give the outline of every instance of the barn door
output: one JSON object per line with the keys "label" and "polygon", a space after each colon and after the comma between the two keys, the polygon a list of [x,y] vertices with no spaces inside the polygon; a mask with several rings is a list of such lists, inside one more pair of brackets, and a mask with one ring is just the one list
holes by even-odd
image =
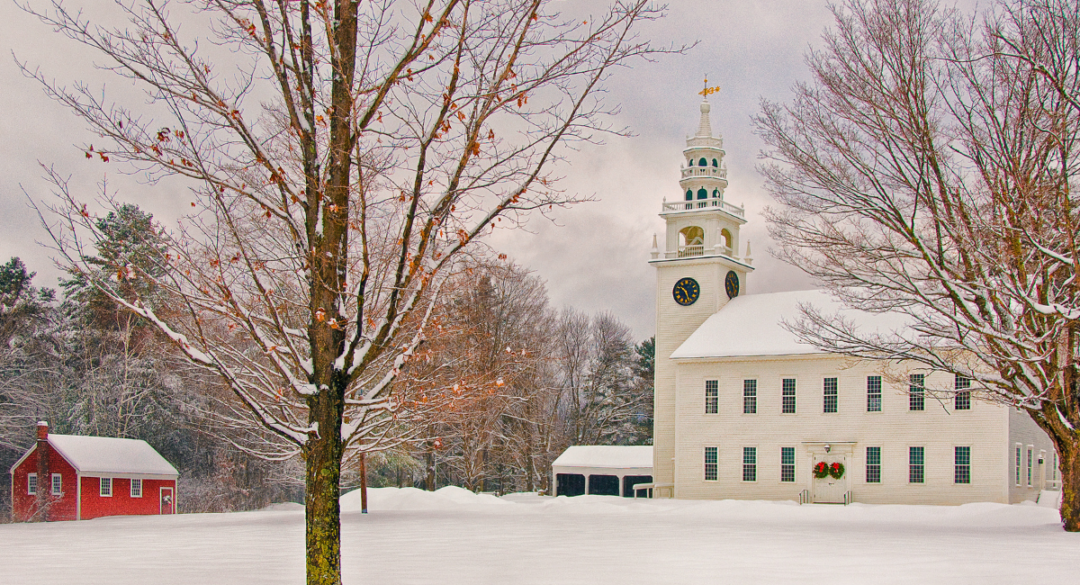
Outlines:
{"label": "barn door", "polygon": [[175,513],[175,500],[173,488],[169,487],[160,487],[159,508],[159,513],[163,515]]}

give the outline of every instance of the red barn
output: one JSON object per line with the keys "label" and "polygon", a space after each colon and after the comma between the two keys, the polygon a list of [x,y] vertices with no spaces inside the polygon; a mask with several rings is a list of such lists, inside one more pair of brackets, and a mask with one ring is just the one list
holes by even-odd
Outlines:
{"label": "red barn", "polygon": [[11,469],[12,518],[17,521],[44,520],[52,521],[89,519],[103,516],[175,514],[177,499],[177,470],[146,442],[141,440],[67,435],[49,435],[47,423],[38,423],[38,442],[20,458]]}

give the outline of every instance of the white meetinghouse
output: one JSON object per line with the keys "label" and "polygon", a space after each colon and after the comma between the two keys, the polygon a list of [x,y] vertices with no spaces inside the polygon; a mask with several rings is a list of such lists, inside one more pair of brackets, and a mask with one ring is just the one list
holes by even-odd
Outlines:
{"label": "white meetinghouse", "polygon": [[[798,319],[800,302],[833,312],[841,308],[828,294],[815,290],[751,295],[753,264],[749,245],[740,240],[740,227],[747,222],[745,209],[725,201],[727,178],[722,138],[713,135],[706,89],[697,131],[683,152],[679,198],[661,205],[667,235],[654,243],[651,261],[657,275],[653,496],[693,499],[771,499],[826,503],[864,502],[869,503],[953,504],[979,501],[1012,502],[1036,499],[1042,490],[1058,489],[1057,456],[1048,438],[1026,415],[1013,408],[981,400],[967,380],[910,364],[860,361],[820,351],[797,340],[781,323]],[[887,330],[904,326],[900,320],[847,310],[843,315],[860,326]]]}

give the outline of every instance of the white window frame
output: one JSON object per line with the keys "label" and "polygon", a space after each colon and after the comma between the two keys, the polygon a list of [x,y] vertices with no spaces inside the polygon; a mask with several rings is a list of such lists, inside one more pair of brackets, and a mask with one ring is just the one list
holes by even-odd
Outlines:
{"label": "white window frame", "polygon": [[[917,485],[926,485],[926,450],[925,446],[909,446],[909,477],[908,484]],[[913,456],[916,452],[915,449],[919,449],[920,462],[916,464]],[[918,468],[918,477],[919,481],[914,481],[916,468]]]}
{"label": "white window frame", "polygon": [[[869,484],[882,484],[881,469],[881,460],[882,458],[880,446],[867,446],[866,451],[865,468],[864,483]],[[877,458],[876,463],[871,463],[870,457],[871,449],[876,449]],[[871,470],[876,474],[876,481],[871,481]]]}
{"label": "white window frame", "polygon": [[[867,403],[866,412],[882,412],[882,376],[878,375],[876,376],[867,376]],[[877,392],[871,392],[872,389]]]}
{"label": "white window frame", "polygon": [[[741,459],[742,463],[742,472],[741,477],[743,482],[752,483],[757,481],[757,446],[751,446],[749,447],[743,447],[742,452],[743,454]],[[753,460],[752,462],[748,462],[748,455],[752,455]],[[748,472],[753,475],[753,479],[747,479]]]}
{"label": "white window frame", "polygon": [[[756,415],[758,411],[758,399],[757,387],[758,389],[757,379],[744,379],[743,384],[743,414],[747,414]],[[752,409],[748,412],[747,406],[752,406]]]}
{"label": "white window frame", "polygon": [[954,399],[954,411],[971,410],[971,393],[970,389],[971,383],[971,379],[960,375],[955,375],[954,382],[954,388],[955,392]]}
{"label": "white window frame", "polygon": [[1026,454],[1026,467],[1027,487],[1033,487],[1033,469],[1034,447],[1033,445],[1027,445]]}
{"label": "white window frame", "polygon": [[909,411],[916,412],[925,411],[926,395],[926,374],[909,374]]}
{"label": "white window frame", "polygon": [[130,498],[141,498],[143,493],[143,480],[139,478],[132,478],[130,481]]}
{"label": "white window frame", "polygon": [[[828,414],[833,414],[838,413],[839,399],[839,378],[835,376],[823,378],[822,386],[823,396],[823,413]],[[830,396],[832,399],[832,404],[833,410],[828,410]],[[832,394],[829,394],[830,380],[832,384]]]}
{"label": "white window frame", "polygon": [[[783,377],[781,380],[781,414],[797,414],[797,389],[798,387],[797,378],[793,377]],[[792,392],[790,396],[785,394],[786,388],[786,383],[790,380],[791,382],[791,388]],[[786,398],[791,398],[791,411],[787,410]]]}
{"label": "white window frame", "polygon": [[1022,455],[1023,445],[1020,443],[1016,443],[1014,451],[1015,455],[1014,460],[1015,474],[1015,486],[1022,486]]}
{"label": "white window frame", "polygon": [[[718,481],[718,447],[712,446],[708,446],[704,448],[704,481]],[[710,469],[712,472],[712,477],[710,480]],[[712,461],[710,461],[710,455],[712,455]]]}
{"label": "white window frame", "polygon": [[99,477],[99,497],[113,497],[113,478],[109,477]]}
{"label": "white window frame", "polygon": [[[969,485],[972,483],[971,478],[971,446],[954,446],[954,484],[959,485]],[[966,458],[962,464],[961,460],[961,449],[966,449]],[[965,481],[961,481],[962,476]]]}
{"label": "white window frame", "polygon": [[[781,447],[780,468],[780,483],[791,483],[795,482],[796,474],[796,455],[794,447]],[[789,463],[784,462],[784,450],[790,450],[791,458]],[[788,476],[791,479],[785,479],[785,471],[789,471]]]}
{"label": "white window frame", "polygon": [[718,380],[713,379],[711,380],[705,380],[705,414],[719,414],[719,384]]}
{"label": "white window frame", "polygon": [[37,495],[37,491],[38,483],[37,473],[29,473],[27,477],[27,495]]}
{"label": "white window frame", "polygon": [[63,490],[62,475],[59,473],[51,473],[51,495],[56,496],[60,496],[63,494]]}
{"label": "white window frame", "polygon": [[1052,481],[1057,481],[1058,479],[1059,468],[1058,455],[1055,447],[1052,453],[1052,459],[1053,463],[1052,470]]}

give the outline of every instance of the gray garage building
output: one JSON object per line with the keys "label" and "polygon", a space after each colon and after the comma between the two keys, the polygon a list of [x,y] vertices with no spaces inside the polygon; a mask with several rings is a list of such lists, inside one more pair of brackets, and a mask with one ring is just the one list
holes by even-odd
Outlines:
{"label": "gray garage building", "polygon": [[634,485],[651,483],[653,470],[653,446],[571,446],[552,463],[553,484],[556,488],[555,495],[574,496],[587,494],[634,497]]}

